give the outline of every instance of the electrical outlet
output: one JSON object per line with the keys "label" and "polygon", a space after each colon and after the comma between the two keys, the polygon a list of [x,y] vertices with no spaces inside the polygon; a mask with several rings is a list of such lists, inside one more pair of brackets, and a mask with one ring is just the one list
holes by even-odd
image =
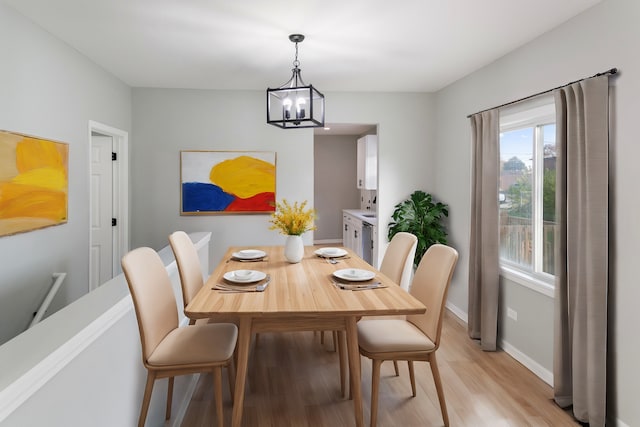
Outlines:
{"label": "electrical outlet", "polygon": [[515,321],[517,321],[518,315],[517,311],[516,311],[511,308],[507,308],[507,316]]}

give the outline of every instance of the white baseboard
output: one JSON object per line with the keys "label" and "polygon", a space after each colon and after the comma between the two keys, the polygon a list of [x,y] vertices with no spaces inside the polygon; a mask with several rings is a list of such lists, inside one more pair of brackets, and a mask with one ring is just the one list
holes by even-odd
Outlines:
{"label": "white baseboard", "polygon": [[[537,376],[548,384],[553,387],[553,373],[545,368],[537,362],[504,340],[500,340],[498,346],[504,350],[508,354],[531,371]],[[445,307],[465,323],[468,323],[468,313],[448,301],[447,302]],[[619,427],[625,427],[623,424]]]}
{"label": "white baseboard", "polygon": [[503,340],[499,340],[498,345],[501,348],[508,354],[524,366],[553,388],[553,373],[507,342]]}
{"label": "white baseboard", "polygon": [[630,427],[630,426],[619,419],[615,419],[613,423],[612,424],[617,427]]}
{"label": "white baseboard", "polygon": [[468,314],[464,311],[455,305],[447,301],[445,307],[464,322],[464,323],[468,323]]}

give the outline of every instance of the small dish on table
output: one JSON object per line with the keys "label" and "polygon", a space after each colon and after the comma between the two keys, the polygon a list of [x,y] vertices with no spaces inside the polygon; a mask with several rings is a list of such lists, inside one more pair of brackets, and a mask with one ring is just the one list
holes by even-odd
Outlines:
{"label": "small dish on table", "polygon": [[245,250],[241,250],[237,252],[232,253],[232,259],[240,261],[260,261],[264,259],[267,255],[264,251],[256,249],[247,249]]}
{"label": "small dish on table", "polygon": [[224,279],[230,282],[237,283],[253,283],[262,280],[266,277],[266,273],[260,271],[252,270],[236,270],[227,272],[223,275]]}
{"label": "small dish on table", "polygon": [[333,272],[333,276],[344,281],[351,282],[358,282],[371,280],[375,277],[376,273],[372,271],[362,269],[352,268],[337,270]]}
{"label": "small dish on table", "polygon": [[315,251],[314,253],[318,256],[324,258],[333,258],[342,257],[346,255],[347,255],[347,251],[345,249],[334,247],[323,247],[325,248],[320,248]]}

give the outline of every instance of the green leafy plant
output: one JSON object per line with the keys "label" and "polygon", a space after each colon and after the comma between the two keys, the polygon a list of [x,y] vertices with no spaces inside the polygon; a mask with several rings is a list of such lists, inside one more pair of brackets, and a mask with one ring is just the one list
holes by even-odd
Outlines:
{"label": "green leafy plant", "polygon": [[443,218],[448,216],[448,206],[442,203],[433,201],[432,195],[420,190],[415,190],[408,199],[396,205],[392,217],[393,221],[389,223],[388,237],[389,242],[395,234],[399,232],[407,232],[415,235],[418,239],[414,261],[414,265],[417,266],[428,248],[435,243],[447,244],[447,232],[443,223]]}

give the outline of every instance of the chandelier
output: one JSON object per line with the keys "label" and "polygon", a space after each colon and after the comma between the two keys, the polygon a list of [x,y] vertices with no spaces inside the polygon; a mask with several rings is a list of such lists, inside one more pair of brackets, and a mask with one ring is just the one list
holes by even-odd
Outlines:
{"label": "chandelier", "polygon": [[267,123],[285,129],[317,127],[323,127],[325,111],[324,104],[324,95],[310,84],[306,85],[302,78],[298,58],[298,44],[304,40],[304,34],[291,34],[288,39],[295,44],[295,58],[293,62],[292,76],[286,83],[277,88],[267,88]]}

